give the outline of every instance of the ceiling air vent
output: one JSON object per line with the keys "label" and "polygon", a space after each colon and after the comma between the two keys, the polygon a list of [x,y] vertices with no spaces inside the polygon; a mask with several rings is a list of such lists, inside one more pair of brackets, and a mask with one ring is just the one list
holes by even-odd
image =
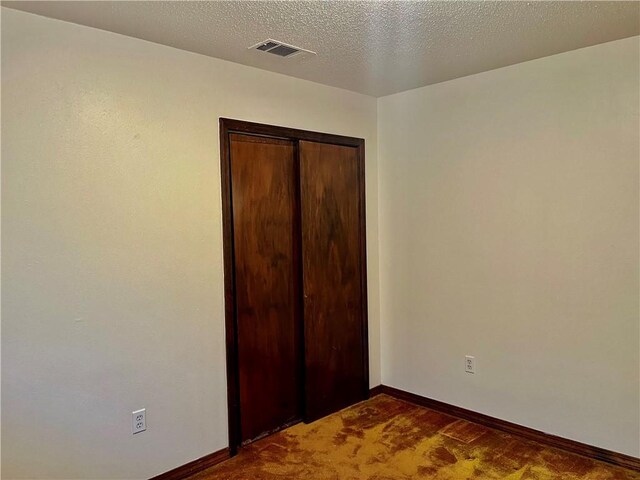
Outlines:
{"label": "ceiling air vent", "polygon": [[294,56],[305,54],[310,54],[315,55],[315,52],[298,47],[275,40],[271,39],[265,40],[249,47],[248,49],[253,49],[276,55],[282,57],[290,58]]}

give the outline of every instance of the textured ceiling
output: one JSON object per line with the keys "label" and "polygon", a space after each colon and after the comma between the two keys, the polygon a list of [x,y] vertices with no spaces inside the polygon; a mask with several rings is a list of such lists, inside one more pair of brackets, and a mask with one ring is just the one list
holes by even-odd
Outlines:
{"label": "textured ceiling", "polygon": [[[581,2],[563,1],[541,2],[478,2],[456,1],[444,2],[262,1],[110,2],[65,1],[31,2],[2,1],[2,5],[67,21],[90,26],[235,62],[376,96],[381,96],[583,47],[640,34],[640,2]],[[267,38],[273,38],[317,52],[317,56],[285,59],[255,51],[248,51],[247,47]]]}

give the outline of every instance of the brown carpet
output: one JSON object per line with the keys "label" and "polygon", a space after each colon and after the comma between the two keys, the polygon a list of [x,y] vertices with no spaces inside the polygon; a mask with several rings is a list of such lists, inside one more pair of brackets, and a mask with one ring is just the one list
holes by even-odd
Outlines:
{"label": "brown carpet", "polygon": [[468,479],[545,480],[549,479],[582,480],[640,480],[640,474],[551,448],[383,395],[378,396],[310,424],[299,424],[242,448],[237,456],[190,478],[189,480],[343,480]]}

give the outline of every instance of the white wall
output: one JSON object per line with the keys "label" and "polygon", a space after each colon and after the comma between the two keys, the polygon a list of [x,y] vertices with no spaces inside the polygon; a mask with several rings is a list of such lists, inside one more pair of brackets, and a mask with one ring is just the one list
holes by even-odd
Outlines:
{"label": "white wall", "polygon": [[[371,384],[379,384],[379,353],[377,233],[376,99],[130,38],[2,8],[2,278],[2,478],[147,478],[227,446],[220,175],[219,166],[218,120],[221,116],[366,138],[367,200]],[[129,413],[143,406],[147,409],[148,431],[132,437]]]}
{"label": "white wall", "polygon": [[[639,125],[639,36],[575,51],[381,98],[378,103],[382,377],[383,383],[510,421],[630,455],[640,456],[640,400],[638,283]],[[463,371],[465,354],[476,355],[478,372],[471,376]]]}

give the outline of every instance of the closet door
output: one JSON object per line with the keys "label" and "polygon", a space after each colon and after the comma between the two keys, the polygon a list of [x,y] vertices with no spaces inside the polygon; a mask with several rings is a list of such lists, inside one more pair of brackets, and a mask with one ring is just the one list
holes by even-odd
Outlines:
{"label": "closet door", "polygon": [[299,259],[296,188],[297,174],[295,143],[291,141],[248,135],[230,134],[230,157],[235,287],[240,415],[240,442],[246,442],[295,422],[301,418],[302,351],[301,342]]}
{"label": "closet door", "polygon": [[307,420],[315,419],[366,398],[368,385],[366,341],[366,288],[363,282],[364,239],[360,237],[364,195],[358,148],[305,141],[299,141],[302,239],[305,359],[305,414]]}

